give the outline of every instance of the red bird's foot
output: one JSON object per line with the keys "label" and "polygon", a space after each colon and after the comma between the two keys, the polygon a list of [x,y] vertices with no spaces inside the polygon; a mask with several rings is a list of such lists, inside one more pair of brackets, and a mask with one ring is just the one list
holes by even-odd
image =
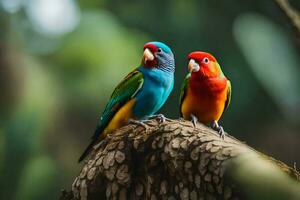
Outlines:
{"label": "red bird's foot", "polygon": [[219,125],[217,121],[214,121],[212,127],[213,129],[217,131],[222,139],[224,139],[226,134],[222,126]]}
{"label": "red bird's foot", "polygon": [[219,128],[218,132],[221,138],[224,139],[226,134],[222,126],[219,126]]}
{"label": "red bird's foot", "polygon": [[198,119],[195,115],[191,114],[190,118],[191,116],[191,121],[193,124],[195,128],[198,121]]}

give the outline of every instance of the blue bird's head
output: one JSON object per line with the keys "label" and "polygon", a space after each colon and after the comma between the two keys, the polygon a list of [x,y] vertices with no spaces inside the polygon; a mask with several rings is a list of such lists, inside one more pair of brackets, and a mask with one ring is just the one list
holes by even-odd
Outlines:
{"label": "blue bird's head", "polygon": [[144,50],[142,62],[142,66],[146,68],[156,68],[163,71],[168,72],[174,73],[175,69],[175,63],[174,56],[170,48],[165,44],[161,42],[149,42],[144,45]]}

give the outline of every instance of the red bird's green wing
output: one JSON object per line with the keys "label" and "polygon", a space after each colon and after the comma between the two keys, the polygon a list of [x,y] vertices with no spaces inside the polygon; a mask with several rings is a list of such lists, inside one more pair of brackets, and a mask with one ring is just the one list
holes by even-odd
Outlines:
{"label": "red bird's green wing", "polygon": [[181,87],[180,100],[179,104],[180,106],[180,116],[182,117],[183,115],[181,111],[182,104],[184,99],[186,95],[187,89],[188,87],[191,74],[189,73],[184,80]]}
{"label": "red bird's green wing", "polygon": [[231,83],[228,79],[227,81],[228,86],[227,93],[227,98],[225,102],[225,105],[224,112],[226,108],[227,109],[231,101],[232,90]]}
{"label": "red bird's green wing", "polygon": [[83,160],[89,153],[101,136],[101,135],[108,124],[113,117],[122,106],[135,96],[142,87],[144,82],[143,74],[140,72],[136,70],[134,70],[134,71],[127,75],[118,85],[113,92],[105,108],[99,121],[93,136],[91,137],[92,141],[91,142],[79,159],[79,162]]}

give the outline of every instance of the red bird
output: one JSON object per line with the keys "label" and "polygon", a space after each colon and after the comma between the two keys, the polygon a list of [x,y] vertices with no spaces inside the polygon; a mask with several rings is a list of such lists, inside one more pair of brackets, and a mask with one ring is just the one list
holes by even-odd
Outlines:
{"label": "red bird", "polygon": [[222,71],[220,66],[215,58],[211,54],[204,52],[197,51],[189,54],[188,56],[189,62],[188,66],[190,73],[186,77],[182,85],[181,93],[180,98],[180,107],[181,115],[184,119],[191,120],[196,125],[197,121],[201,122],[205,124],[211,124],[214,129],[218,131],[221,137],[224,138],[225,134],[224,129],[218,123],[224,111],[229,105],[231,98],[231,85],[230,81],[226,78]]}

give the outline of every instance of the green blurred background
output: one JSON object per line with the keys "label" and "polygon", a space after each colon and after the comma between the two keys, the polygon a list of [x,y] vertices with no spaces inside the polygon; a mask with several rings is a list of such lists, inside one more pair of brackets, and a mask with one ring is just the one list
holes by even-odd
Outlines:
{"label": "green blurred background", "polygon": [[[0,199],[10,200],[49,200],[58,199],[61,188],[69,188],[81,165],[76,161],[88,143],[100,114],[114,87],[126,74],[140,63],[143,44],[148,41],[157,40],[165,42],[171,46],[176,58],[176,81],[174,91],[161,112],[171,118],[178,118],[177,110],[180,85],[187,71],[187,61],[186,56],[190,51],[199,50],[211,52],[217,57],[227,77],[232,81],[233,91],[232,104],[223,117],[221,123],[229,133],[259,150],[285,162],[289,165],[300,162],[300,64],[300,46],[287,19],[277,6],[274,1],[250,0],[239,1],[235,0],[220,1],[216,0],[187,1],[179,0],[142,0],[138,1],[104,0],[0,0],[0,128]],[[300,1],[293,0],[291,5],[300,10]]]}

